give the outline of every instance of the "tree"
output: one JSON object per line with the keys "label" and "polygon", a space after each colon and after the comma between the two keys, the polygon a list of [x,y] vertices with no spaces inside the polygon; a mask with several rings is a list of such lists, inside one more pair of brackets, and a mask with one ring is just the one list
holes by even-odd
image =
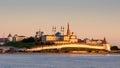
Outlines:
{"label": "tree", "polygon": [[113,46],[112,45],[111,50],[119,50],[118,46]]}
{"label": "tree", "polygon": [[27,43],[31,43],[35,42],[35,39],[32,37],[28,37],[30,38],[23,39],[22,42]]}

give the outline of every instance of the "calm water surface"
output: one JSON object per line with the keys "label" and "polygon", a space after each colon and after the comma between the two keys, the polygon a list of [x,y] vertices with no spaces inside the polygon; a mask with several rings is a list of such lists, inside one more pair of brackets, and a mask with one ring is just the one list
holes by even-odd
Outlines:
{"label": "calm water surface", "polygon": [[120,55],[88,55],[72,54],[45,54],[47,55],[41,54],[0,54],[0,68],[120,68]]}

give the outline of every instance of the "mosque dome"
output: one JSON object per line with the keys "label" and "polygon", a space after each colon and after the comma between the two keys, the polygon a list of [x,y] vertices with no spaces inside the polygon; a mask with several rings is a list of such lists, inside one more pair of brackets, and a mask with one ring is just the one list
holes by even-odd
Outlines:
{"label": "mosque dome", "polygon": [[62,33],[58,32],[54,35],[59,36],[61,36],[61,34]]}

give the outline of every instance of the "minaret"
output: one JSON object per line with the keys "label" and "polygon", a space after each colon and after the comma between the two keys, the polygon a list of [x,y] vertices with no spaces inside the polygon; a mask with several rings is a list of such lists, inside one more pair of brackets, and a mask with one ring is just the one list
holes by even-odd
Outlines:
{"label": "minaret", "polygon": [[61,34],[64,35],[64,27],[61,26]]}
{"label": "minaret", "polygon": [[55,28],[53,25],[52,30],[53,35],[55,35],[56,31],[56,26]]}
{"label": "minaret", "polygon": [[68,22],[67,32],[67,36],[68,36],[72,35],[70,33],[70,27]]}

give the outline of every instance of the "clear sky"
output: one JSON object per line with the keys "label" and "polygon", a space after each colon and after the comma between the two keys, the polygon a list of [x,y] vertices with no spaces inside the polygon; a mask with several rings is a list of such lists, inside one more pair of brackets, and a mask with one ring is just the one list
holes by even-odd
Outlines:
{"label": "clear sky", "polygon": [[31,36],[35,35],[35,33],[40,27],[44,32],[46,34],[51,34],[51,30],[52,26],[56,26],[58,31],[59,31],[61,26],[65,26],[65,28],[66,28],[68,21],[70,24],[71,31],[73,31],[80,39],[87,38],[103,39],[103,37],[106,37],[108,41],[112,44],[119,45],[120,47],[120,0],[0,0],[0,37],[4,36],[3,35],[4,32],[6,37],[9,33],[14,34],[22,35]]}

